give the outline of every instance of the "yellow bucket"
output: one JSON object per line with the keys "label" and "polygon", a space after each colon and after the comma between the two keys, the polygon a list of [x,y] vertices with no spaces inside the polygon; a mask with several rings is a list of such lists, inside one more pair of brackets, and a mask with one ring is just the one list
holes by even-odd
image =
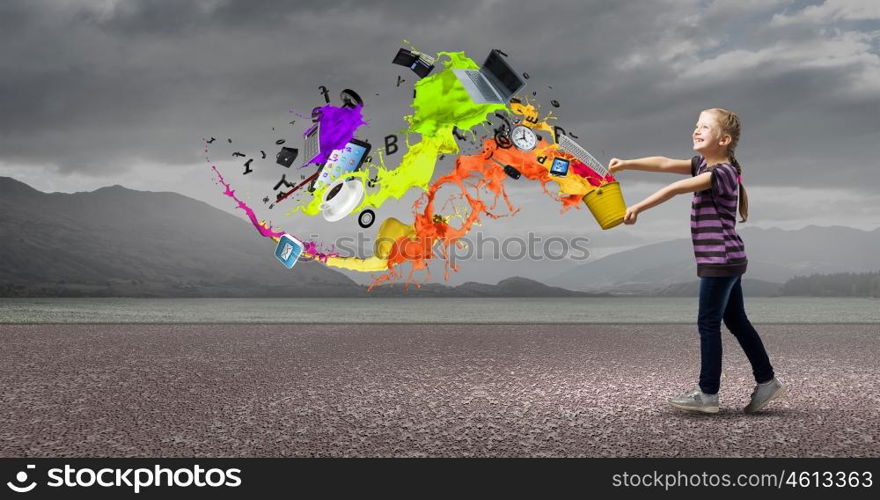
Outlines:
{"label": "yellow bucket", "polygon": [[582,198],[603,230],[609,229],[622,223],[626,212],[626,206],[619,183],[615,181],[597,187],[588,193]]}

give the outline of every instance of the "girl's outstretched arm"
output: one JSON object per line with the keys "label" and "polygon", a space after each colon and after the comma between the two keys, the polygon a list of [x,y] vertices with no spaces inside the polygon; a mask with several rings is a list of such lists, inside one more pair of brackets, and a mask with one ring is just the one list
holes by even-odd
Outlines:
{"label": "girl's outstretched arm", "polygon": [[625,160],[614,158],[609,162],[609,169],[612,174],[625,170],[636,170],[667,173],[674,173],[684,175],[691,175],[691,159],[683,160],[657,156]]}
{"label": "girl's outstretched arm", "polygon": [[660,189],[642,201],[632,206],[628,207],[624,218],[624,223],[629,224],[634,224],[637,219],[638,213],[660,204],[679,194],[706,190],[711,188],[711,172],[706,172],[694,177],[675,182]]}

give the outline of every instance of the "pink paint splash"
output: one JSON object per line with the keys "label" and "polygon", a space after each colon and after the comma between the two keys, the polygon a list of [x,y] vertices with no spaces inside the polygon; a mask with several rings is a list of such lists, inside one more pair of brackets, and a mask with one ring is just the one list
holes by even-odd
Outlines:
{"label": "pink paint splash", "polygon": [[304,242],[304,248],[303,253],[308,255],[310,258],[321,261],[322,263],[326,264],[329,258],[334,257],[339,257],[341,254],[331,251],[323,252],[320,248],[321,244],[314,241]]}
{"label": "pink paint splash", "polygon": [[253,225],[263,237],[275,238],[279,238],[285,234],[284,232],[273,231],[272,228],[261,225],[254,212],[247,204],[235,196],[235,192],[228,183],[225,182],[222,176],[215,166],[212,165],[211,168],[217,176],[219,181],[225,188],[224,195],[228,196],[238,203],[238,208],[242,209],[248,217]]}
{"label": "pink paint splash", "polygon": [[[248,217],[252,224],[263,237],[274,238],[279,238],[285,234],[285,232],[274,231],[271,227],[266,224],[259,221],[255,213],[244,201],[240,200],[235,196],[235,192],[231,187],[224,179],[216,167],[212,165],[211,168],[217,176],[219,181],[225,188],[224,194],[230,197],[237,202],[239,208],[243,210]],[[326,264],[328,259],[332,257],[338,257],[339,253],[332,251],[323,251],[320,243],[313,241],[302,242],[304,247],[303,254],[312,259],[318,260]]]}
{"label": "pink paint splash", "polygon": [[601,176],[591,168],[583,163],[574,159],[572,159],[571,167],[573,172],[577,175],[586,179],[593,186],[599,186],[604,182],[614,182],[614,178],[610,173],[604,178]]}
{"label": "pink paint splash", "polygon": [[358,128],[363,125],[367,125],[363,118],[361,105],[351,108],[346,108],[326,105],[320,108],[320,116],[319,120],[320,126],[319,134],[320,138],[320,152],[310,163],[320,165],[327,161],[331,153],[335,150],[343,149],[354,136]]}

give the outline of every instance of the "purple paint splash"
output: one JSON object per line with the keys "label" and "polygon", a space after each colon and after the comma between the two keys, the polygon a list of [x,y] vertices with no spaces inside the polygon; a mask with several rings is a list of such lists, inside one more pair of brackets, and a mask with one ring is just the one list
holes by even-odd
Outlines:
{"label": "purple paint splash", "polygon": [[354,136],[359,127],[368,123],[363,120],[362,109],[362,104],[352,108],[346,108],[326,105],[320,108],[320,129],[319,133],[320,139],[320,153],[308,163],[320,165],[327,161],[331,153],[335,150],[343,149]]}

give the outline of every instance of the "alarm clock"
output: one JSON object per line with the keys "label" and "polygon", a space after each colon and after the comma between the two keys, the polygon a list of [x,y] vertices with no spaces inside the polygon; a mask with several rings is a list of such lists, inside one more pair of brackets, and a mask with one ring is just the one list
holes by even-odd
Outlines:
{"label": "alarm clock", "polygon": [[511,130],[510,138],[516,148],[522,151],[531,151],[536,147],[538,140],[537,135],[529,128],[523,125],[518,125]]}

